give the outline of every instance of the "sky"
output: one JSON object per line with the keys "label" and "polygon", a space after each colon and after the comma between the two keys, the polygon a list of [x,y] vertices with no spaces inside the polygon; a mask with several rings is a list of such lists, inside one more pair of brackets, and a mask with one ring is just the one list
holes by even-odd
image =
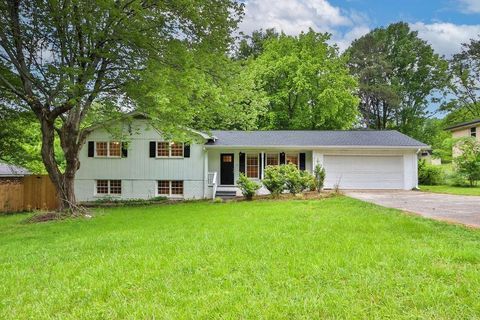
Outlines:
{"label": "sky", "polygon": [[461,44],[480,36],[480,0],[355,0],[245,0],[245,16],[240,26],[240,30],[248,34],[254,30],[274,27],[278,30],[282,30],[287,34],[294,35],[306,30],[310,27],[319,32],[328,32],[332,34],[332,42],[336,43],[343,51],[355,39],[378,27],[386,26],[391,23],[402,21],[409,23],[410,27],[419,32],[419,36],[430,43],[439,54],[449,57],[461,50]]}

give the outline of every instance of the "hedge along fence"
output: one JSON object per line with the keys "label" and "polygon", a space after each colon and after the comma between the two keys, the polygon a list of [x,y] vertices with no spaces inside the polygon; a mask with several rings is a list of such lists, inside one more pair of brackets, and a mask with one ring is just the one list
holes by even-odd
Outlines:
{"label": "hedge along fence", "polygon": [[0,212],[12,212],[38,210],[53,210],[58,208],[58,202],[55,188],[48,175],[33,175],[20,178],[8,178],[0,179]]}

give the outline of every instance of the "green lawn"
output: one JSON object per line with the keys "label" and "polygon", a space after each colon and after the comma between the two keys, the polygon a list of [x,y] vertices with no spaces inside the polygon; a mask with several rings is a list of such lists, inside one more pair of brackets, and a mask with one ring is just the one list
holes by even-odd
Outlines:
{"label": "green lawn", "polygon": [[480,232],[404,214],[344,197],[336,197],[324,200],[264,201],[229,203],[190,203],[152,207],[120,208],[98,211],[93,219],[31,224],[21,223],[28,215],[0,216],[0,319],[120,319],[317,319],[321,318],[446,319],[480,318]]}
{"label": "green lawn", "polygon": [[421,191],[450,194],[463,195],[471,195],[480,196],[480,187],[462,187],[447,185],[443,185],[429,186],[423,185],[419,187]]}

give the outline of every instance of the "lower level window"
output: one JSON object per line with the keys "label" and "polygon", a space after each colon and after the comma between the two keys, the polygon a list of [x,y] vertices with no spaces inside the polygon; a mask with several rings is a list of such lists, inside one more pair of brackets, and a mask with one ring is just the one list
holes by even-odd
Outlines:
{"label": "lower level window", "polygon": [[96,193],[99,194],[121,194],[122,190],[121,180],[96,180]]}
{"label": "lower level window", "polygon": [[184,189],[184,183],[183,181],[173,180],[174,181],[168,180],[159,180],[157,184],[157,191],[158,195],[169,196],[182,196],[184,192],[183,187]]}

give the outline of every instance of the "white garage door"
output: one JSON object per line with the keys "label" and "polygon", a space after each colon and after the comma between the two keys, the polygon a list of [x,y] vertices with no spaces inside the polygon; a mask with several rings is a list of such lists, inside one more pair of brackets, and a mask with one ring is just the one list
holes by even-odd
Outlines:
{"label": "white garage door", "polygon": [[324,165],[326,172],[325,188],[331,188],[338,183],[341,189],[403,189],[403,156],[340,156],[326,155],[324,158]]}

